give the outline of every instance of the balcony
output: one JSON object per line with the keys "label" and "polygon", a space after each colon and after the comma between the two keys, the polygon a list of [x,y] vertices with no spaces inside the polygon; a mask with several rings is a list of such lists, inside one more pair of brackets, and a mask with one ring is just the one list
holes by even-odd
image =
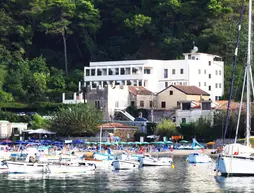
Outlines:
{"label": "balcony", "polygon": [[84,103],[83,94],[83,93],[78,94],[76,93],[73,94],[73,98],[71,99],[66,99],[66,96],[64,92],[62,95],[62,103],[67,104],[71,104]]}

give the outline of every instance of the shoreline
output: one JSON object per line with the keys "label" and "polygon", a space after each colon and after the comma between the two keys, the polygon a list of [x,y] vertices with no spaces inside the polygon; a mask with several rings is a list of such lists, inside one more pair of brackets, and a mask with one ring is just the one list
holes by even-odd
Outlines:
{"label": "shoreline", "polygon": [[[215,157],[219,155],[217,154],[212,154],[211,152],[215,151],[217,149],[204,149],[204,151],[203,152],[200,150],[174,150],[171,152],[172,151],[156,152],[146,152],[143,154],[150,154],[152,156],[166,157],[169,156],[188,156],[189,154],[198,153],[203,153],[210,156],[213,157]],[[114,153],[118,152],[122,152],[120,151],[114,151]],[[132,155],[135,152],[131,152]]]}
{"label": "shoreline", "polygon": [[151,154],[153,156],[158,156],[156,155],[163,156],[167,156],[171,155],[176,156],[188,156],[190,154],[197,153],[203,153],[210,156],[214,157],[218,156],[218,154],[214,154],[210,153],[212,152],[216,149],[206,149],[202,152],[200,151],[202,150],[174,150],[171,152],[172,151],[162,152],[152,152],[148,154]]}

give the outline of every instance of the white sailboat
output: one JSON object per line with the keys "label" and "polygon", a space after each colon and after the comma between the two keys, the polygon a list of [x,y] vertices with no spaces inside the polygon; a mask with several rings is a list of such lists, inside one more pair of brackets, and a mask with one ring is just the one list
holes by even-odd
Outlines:
{"label": "white sailboat", "polygon": [[[254,176],[254,151],[251,147],[250,144],[251,114],[251,89],[253,92],[253,85],[251,65],[251,47],[252,15],[252,0],[249,0],[249,15],[248,20],[249,18],[248,33],[248,46],[247,63],[245,69],[244,81],[243,85],[241,102],[239,109],[239,114],[236,131],[235,142],[224,147],[222,152],[217,159],[215,166],[215,171],[219,172],[223,176]],[[246,143],[243,145],[236,143],[240,117],[242,106],[243,96],[245,85],[246,84],[246,115]],[[237,47],[236,49],[235,57],[237,54]],[[239,26],[240,31],[241,26]]]}

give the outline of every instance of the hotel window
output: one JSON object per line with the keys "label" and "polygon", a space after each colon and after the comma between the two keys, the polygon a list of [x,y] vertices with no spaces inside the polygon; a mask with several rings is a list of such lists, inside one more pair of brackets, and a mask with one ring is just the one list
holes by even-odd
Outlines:
{"label": "hotel window", "polygon": [[186,123],[186,118],[182,118],[182,122],[183,124]]}
{"label": "hotel window", "polygon": [[173,91],[172,90],[168,93],[171,95],[173,95]]}
{"label": "hotel window", "polygon": [[113,75],[113,73],[112,69],[109,69],[108,72],[109,75]]}
{"label": "hotel window", "polygon": [[168,78],[168,69],[164,69],[164,78]]}
{"label": "hotel window", "polygon": [[96,88],[97,84],[94,82],[92,82],[92,88]]}
{"label": "hotel window", "polygon": [[161,108],[166,108],[166,103],[167,102],[163,101],[161,103]]}
{"label": "hotel window", "polygon": [[120,69],[120,74],[123,75],[125,75],[125,69],[123,68]]}
{"label": "hotel window", "polygon": [[182,82],[178,83],[181,85],[182,85]]}
{"label": "hotel window", "polygon": [[135,106],[135,101],[131,101],[131,106]]}
{"label": "hotel window", "polygon": [[221,83],[219,83],[219,88],[221,88]]}
{"label": "hotel window", "polygon": [[127,85],[131,85],[131,81],[129,80],[127,80]]}
{"label": "hotel window", "polygon": [[116,101],[115,103],[115,107],[118,108],[119,106],[119,101]]}
{"label": "hotel window", "polygon": [[211,78],[211,74],[210,73],[208,77],[209,77],[210,80]]}
{"label": "hotel window", "polygon": [[215,84],[215,88],[218,88],[218,84],[216,82]]}
{"label": "hotel window", "polygon": [[151,69],[149,69],[145,68],[144,70],[144,74],[151,74]]}
{"label": "hotel window", "polygon": [[184,73],[184,69],[180,69],[180,74],[183,74]]}
{"label": "hotel window", "polygon": [[206,86],[206,82],[204,82],[204,86]]}
{"label": "hotel window", "polygon": [[140,101],[140,107],[144,107],[144,101]]}
{"label": "hotel window", "polygon": [[189,53],[188,58],[189,59],[191,59],[191,55]]}
{"label": "hotel window", "polygon": [[97,76],[101,76],[102,75],[102,71],[99,69],[97,69]]}
{"label": "hotel window", "polygon": [[172,69],[172,74],[175,74],[175,69]]}
{"label": "hotel window", "polygon": [[126,69],[126,75],[130,75],[131,73],[131,69],[132,68],[128,67]]}
{"label": "hotel window", "polygon": [[215,74],[216,75],[218,75],[218,71],[216,69]]}
{"label": "hotel window", "polygon": [[95,76],[95,69],[91,69],[91,76]]}
{"label": "hotel window", "polygon": [[192,60],[195,60],[195,56],[192,56]]}
{"label": "hotel window", "polygon": [[90,76],[90,70],[88,69],[86,69],[86,76]]}
{"label": "hotel window", "polygon": [[142,81],[140,79],[138,82],[138,86],[142,86]]}
{"label": "hotel window", "polygon": [[153,101],[149,101],[149,107],[152,108],[153,108]]}
{"label": "hotel window", "polygon": [[219,75],[221,75],[221,70],[219,70]]}
{"label": "hotel window", "polygon": [[199,68],[198,70],[198,74],[201,74],[201,70]]}
{"label": "hotel window", "polygon": [[208,90],[211,91],[211,86],[210,87],[209,85]]}
{"label": "hotel window", "polygon": [[115,68],[115,75],[119,75],[119,68]]}
{"label": "hotel window", "polygon": [[211,66],[211,61],[208,62],[209,66]]}
{"label": "hotel window", "polygon": [[201,87],[201,82],[199,82],[199,87]]}
{"label": "hotel window", "polygon": [[204,74],[206,74],[206,70],[204,70]]}
{"label": "hotel window", "polygon": [[168,82],[165,82],[165,88],[169,87],[168,86]]}

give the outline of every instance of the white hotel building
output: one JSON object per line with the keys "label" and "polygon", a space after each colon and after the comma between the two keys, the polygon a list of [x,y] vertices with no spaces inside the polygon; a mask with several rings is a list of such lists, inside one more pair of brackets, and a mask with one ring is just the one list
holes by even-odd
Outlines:
{"label": "white hotel building", "polygon": [[210,94],[211,100],[218,100],[223,95],[224,87],[224,63],[219,56],[203,53],[184,53],[184,60],[137,60],[117,61],[95,62],[90,62],[90,67],[84,67],[84,78],[85,86],[90,86],[92,88],[96,88],[96,86],[103,87],[107,85],[116,85],[120,84],[125,85],[142,86],[155,93],[160,91],[172,84],[175,85],[185,85],[196,86]]}

